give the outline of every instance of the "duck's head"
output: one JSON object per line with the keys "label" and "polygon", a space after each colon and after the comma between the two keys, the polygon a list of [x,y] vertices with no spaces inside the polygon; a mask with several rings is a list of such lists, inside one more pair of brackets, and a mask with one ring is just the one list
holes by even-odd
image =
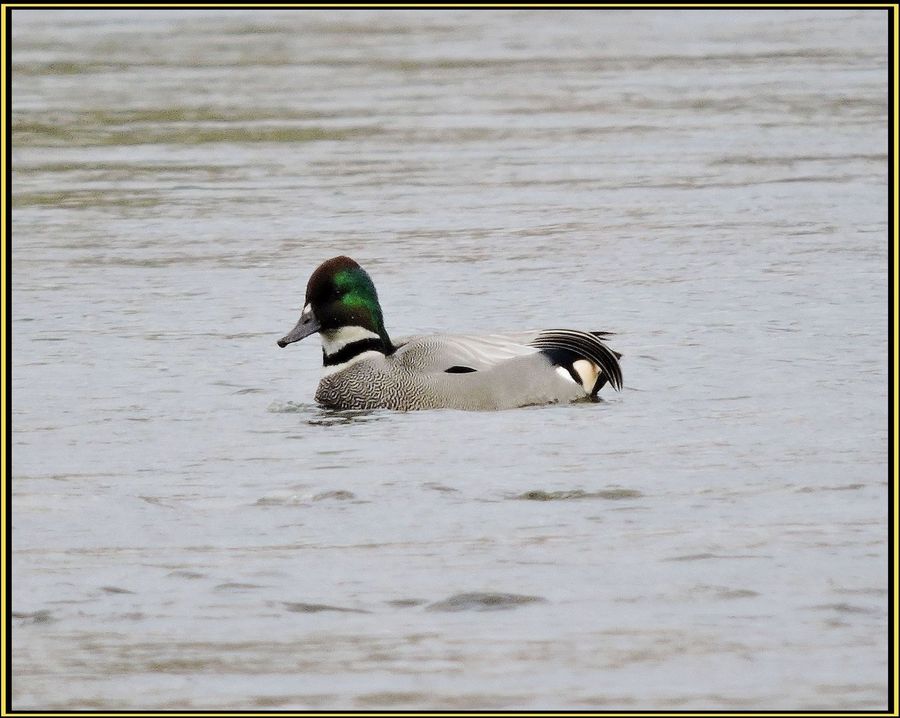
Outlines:
{"label": "duck's head", "polygon": [[370,345],[366,348],[390,353],[392,345],[384,327],[382,313],[375,287],[369,275],[352,259],[346,256],[338,256],[324,262],[314,271],[307,284],[304,306],[299,320],[294,328],[276,344],[282,348],[291,343],[299,341],[317,332],[321,334],[326,365],[330,356],[352,344],[365,341]]}

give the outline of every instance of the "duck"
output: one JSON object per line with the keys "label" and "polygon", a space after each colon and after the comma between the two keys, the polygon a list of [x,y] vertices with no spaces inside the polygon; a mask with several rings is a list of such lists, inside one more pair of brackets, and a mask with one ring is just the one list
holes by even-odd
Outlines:
{"label": "duck", "polygon": [[318,333],[322,345],[323,372],[314,398],[323,407],[341,410],[389,409],[403,411],[430,409],[495,410],[586,400],[599,401],[598,393],[607,383],[618,392],[622,389],[621,355],[605,343],[611,332],[558,329],[499,333],[479,335],[459,334],[418,335],[392,340],[386,330],[376,288],[369,274],[349,256],[337,256],[323,262],[310,276],[300,317],[293,329],[276,343],[282,348]]}

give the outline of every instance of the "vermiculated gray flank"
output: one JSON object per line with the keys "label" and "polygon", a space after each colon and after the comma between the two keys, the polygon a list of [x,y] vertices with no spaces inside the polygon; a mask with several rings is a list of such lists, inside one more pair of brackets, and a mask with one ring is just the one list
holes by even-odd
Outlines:
{"label": "vermiculated gray flank", "polygon": [[604,343],[607,332],[588,332],[566,329],[494,334],[483,336],[459,335],[414,336],[392,342],[385,329],[380,305],[372,279],[354,260],[340,255],[321,264],[309,279],[303,312],[295,328],[277,343],[282,347],[318,332],[322,338],[324,375],[314,396],[319,403],[337,409],[363,409],[386,408],[400,410],[443,408],[490,410],[597,398],[599,390],[608,382],[619,391],[623,382],[617,354]]}

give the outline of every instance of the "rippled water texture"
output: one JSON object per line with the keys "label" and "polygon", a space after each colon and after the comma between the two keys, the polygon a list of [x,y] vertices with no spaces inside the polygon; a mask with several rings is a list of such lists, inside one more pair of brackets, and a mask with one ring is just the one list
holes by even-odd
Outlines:
{"label": "rippled water texture", "polygon": [[[886,11],[13,11],[13,702],[17,708],[693,708],[884,708],[886,701],[887,314]],[[315,339],[279,351],[274,342],[295,323],[308,274],[324,258],[343,253],[360,260],[376,280],[390,333],[509,330],[560,326],[618,332],[611,345],[624,354],[625,389],[604,402],[497,412],[332,413],[312,404],[322,356]]]}

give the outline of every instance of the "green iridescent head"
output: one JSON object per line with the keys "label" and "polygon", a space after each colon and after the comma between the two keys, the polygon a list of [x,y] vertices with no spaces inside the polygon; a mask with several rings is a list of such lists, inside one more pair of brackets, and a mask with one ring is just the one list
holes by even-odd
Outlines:
{"label": "green iridescent head", "polygon": [[314,272],[307,283],[305,305],[301,318],[294,330],[278,342],[281,347],[317,332],[331,332],[344,327],[357,326],[377,334],[388,348],[392,346],[384,326],[382,313],[375,287],[369,275],[351,257],[339,256],[323,262]]}

